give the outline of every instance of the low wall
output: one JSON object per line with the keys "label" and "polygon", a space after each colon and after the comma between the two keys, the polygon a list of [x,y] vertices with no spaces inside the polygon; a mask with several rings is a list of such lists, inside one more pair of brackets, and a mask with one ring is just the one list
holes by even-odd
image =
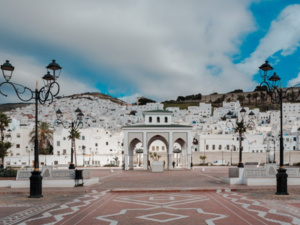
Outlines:
{"label": "low wall", "polygon": [[[41,175],[43,178],[43,180],[74,180],[75,176],[75,170],[65,169],[54,169],[53,166],[44,166],[41,171]],[[31,170],[18,170],[16,180],[27,180],[30,178],[31,174]],[[83,179],[89,179],[91,178],[89,169],[84,169],[83,172]]]}
{"label": "low wall", "polygon": [[[267,164],[263,167],[255,168],[246,168],[248,167],[242,168],[229,168],[229,177],[222,177],[221,180],[222,182],[227,183],[231,185],[238,184],[244,184],[248,186],[265,185],[265,186],[269,185],[273,185],[276,184],[277,165],[275,164]],[[288,175],[288,184],[293,185],[299,185],[300,181],[300,177],[299,168],[286,168],[286,172]]]}

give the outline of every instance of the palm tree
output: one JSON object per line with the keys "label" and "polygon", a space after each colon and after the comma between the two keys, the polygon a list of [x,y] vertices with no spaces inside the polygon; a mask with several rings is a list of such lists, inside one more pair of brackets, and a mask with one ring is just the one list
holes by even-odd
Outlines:
{"label": "palm tree", "polygon": [[74,150],[75,160],[75,166],[77,166],[77,162],[76,151],[75,139],[80,139],[80,133],[78,129],[73,126],[72,125],[71,131],[70,129],[68,139],[72,141],[71,144],[71,148],[75,149]]}
{"label": "palm tree", "polygon": [[5,155],[6,157],[8,153],[7,150],[12,147],[12,143],[7,141],[8,142],[4,142],[4,133],[5,127],[7,127],[10,121],[10,120],[7,116],[7,115],[1,112],[0,113],[0,129],[1,133],[0,150],[0,156],[2,160],[2,162],[0,168],[3,168],[4,161]]}
{"label": "palm tree", "polygon": [[[50,124],[46,122],[39,122],[38,125],[38,137],[37,137],[39,141],[38,144],[39,154],[41,154],[45,155],[51,153],[52,148],[51,145],[53,141],[53,133],[54,131],[50,129]],[[33,129],[29,134],[30,140],[29,142],[33,144],[35,143],[35,128],[33,128]]]}
{"label": "palm tree", "polygon": [[3,166],[4,162],[4,158],[8,155],[8,151],[7,150],[13,146],[11,142],[8,142],[0,141],[0,156],[2,160],[1,167],[2,169],[4,165]]}

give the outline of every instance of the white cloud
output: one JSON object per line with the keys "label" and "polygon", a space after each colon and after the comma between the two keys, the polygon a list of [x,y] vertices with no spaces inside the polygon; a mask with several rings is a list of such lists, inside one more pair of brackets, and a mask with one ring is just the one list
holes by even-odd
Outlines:
{"label": "white cloud", "polygon": [[131,103],[135,103],[137,102],[137,98],[140,97],[141,97],[141,95],[137,93],[134,94],[129,96],[127,96],[121,97],[120,100],[124,101],[131,104]]}
{"label": "white cloud", "polygon": [[[95,82],[108,82],[109,79],[115,81],[110,89],[128,89],[157,100],[175,98],[179,95],[185,95],[195,93],[207,94],[215,91],[224,92],[239,88],[248,89],[253,87],[252,77],[238,70],[232,62],[230,55],[238,53],[241,36],[247,34],[255,29],[252,15],[248,9],[249,1],[231,0],[222,1],[216,0],[192,0],[148,1],[144,0],[128,1],[90,1],[86,2],[74,0],[70,1],[6,1],[1,4],[0,15],[0,26],[11,32],[16,37],[20,37],[49,45],[57,46],[69,53],[76,54],[96,69],[101,69],[103,65],[116,72],[105,77],[95,75],[90,78]],[[78,86],[69,85],[71,89]],[[210,70],[211,66],[218,70]],[[12,10],[15,16],[11,16]],[[84,83],[81,89],[85,89]]]}
{"label": "white cloud", "polygon": [[299,45],[300,39],[300,31],[299,27],[300,21],[300,4],[294,4],[286,7],[280,14],[277,19],[273,21],[269,30],[265,37],[261,39],[260,43],[256,49],[249,58],[245,59],[238,67],[241,71],[244,71],[250,74],[253,74],[257,72],[259,66],[264,63],[267,58],[272,57],[276,53],[280,51],[282,56],[286,56],[291,54],[295,52]]}
{"label": "white cloud", "polygon": [[[2,52],[0,55],[0,59],[14,59],[9,62],[15,67],[15,68],[10,82],[22,85],[34,91],[37,83],[39,89],[44,86],[42,78],[47,72],[46,66],[53,61],[50,59],[42,68],[39,64],[35,59],[27,56],[20,56]],[[57,81],[60,86],[60,91],[58,95],[69,95],[78,93],[89,92],[98,92],[98,90],[92,87],[90,87],[73,78],[71,74],[66,74],[62,68],[61,75]],[[7,98],[1,96],[1,103],[14,102],[21,102],[17,97],[16,93],[10,85],[6,85],[1,88],[1,90],[3,93],[8,95]],[[27,94],[19,96],[24,99],[29,99],[30,95]],[[0,83],[4,81],[2,77]],[[5,61],[1,62],[1,66]]]}
{"label": "white cloud", "polygon": [[300,73],[298,73],[298,76],[296,78],[292,79],[289,81],[288,82],[288,87],[289,87],[296,86],[294,85],[300,86],[300,85],[296,85],[299,84],[300,84]]}

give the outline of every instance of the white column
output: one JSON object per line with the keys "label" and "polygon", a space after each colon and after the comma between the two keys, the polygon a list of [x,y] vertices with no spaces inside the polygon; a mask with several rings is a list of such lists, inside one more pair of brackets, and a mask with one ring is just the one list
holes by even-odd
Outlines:
{"label": "white column", "polygon": [[143,133],[143,141],[142,139],[143,147],[143,169],[146,170],[147,170],[148,166],[148,151],[146,137],[147,132],[145,130]]}
{"label": "white column", "polygon": [[192,138],[191,131],[188,131],[187,134],[187,147],[186,156],[186,160],[185,160],[187,164],[186,167],[187,169],[191,169],[191,161],[192,151],[191,153]]}
{"label": "white column", "polygon": [[173,133],[171,132],[169,132],[169,139],[168,154],[168,168],[171,169],[173,168],[172,164],[173,160],[173,136],[172,138]]}
{"label": "white column", "polygon": [[124,133],[124,156],[125,170],[129,170],[129,163],[128,148],[128,133],[126,130]]}

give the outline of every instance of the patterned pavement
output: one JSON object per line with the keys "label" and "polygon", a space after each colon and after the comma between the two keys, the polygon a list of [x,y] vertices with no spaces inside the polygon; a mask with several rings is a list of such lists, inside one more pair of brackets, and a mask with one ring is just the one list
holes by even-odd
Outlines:
{"label": "patterned pavement", "polygon": [[[135,182],[139,179],[143,181],[146,177],[154,174],[140,173],[130,173],[119,171],[110,174],[105,171],[99,171],[102,177],[100,183],[84,189],[85,191],[69,194],[65,192],[55,192],[46,194],[44,198],[36,199],[29,199],[27,194],[7,194],[0,197],[0,225],[20,224],[24,225],[37,224],[94,224],[113,225],[118,224],[122,225],[145,224],[211,224],[256,224],[300,224],[300,196],[297,189],[293,190],[289,196],[275,196],[273,190],[260,188],[255,190],[241,189],[236,192],[219,185],[216,170],[203,174],[201,169],[194,171],[187,171],[180,175],[185,182],[189,179],[194,179],[203,175],[202,183],[204,187],[211,186],[214,182],[215,190],[205,191],[198,190],[188,191],[161,192],[148,190],[128,192],[124,191],[118,192],[116,188],[129,188],[129,183],[123,186],[115,181],[118,176],[125,177],[129,181],[131,177]],[[172,177],[178,178],[179,171],[170,174],[164,173],[169,177],[164,185],[173,184]],[[103,189],[109,182],[111,182],[111,189]],[[158,182],[154,176],[153,183],[160,182],[160,177],[156,175],[159,180]],[[134,188],[145,187],[133,183]],[[176,188],[181,188],[179,183]],[[115,191],[111,191],[114,187]]]}

